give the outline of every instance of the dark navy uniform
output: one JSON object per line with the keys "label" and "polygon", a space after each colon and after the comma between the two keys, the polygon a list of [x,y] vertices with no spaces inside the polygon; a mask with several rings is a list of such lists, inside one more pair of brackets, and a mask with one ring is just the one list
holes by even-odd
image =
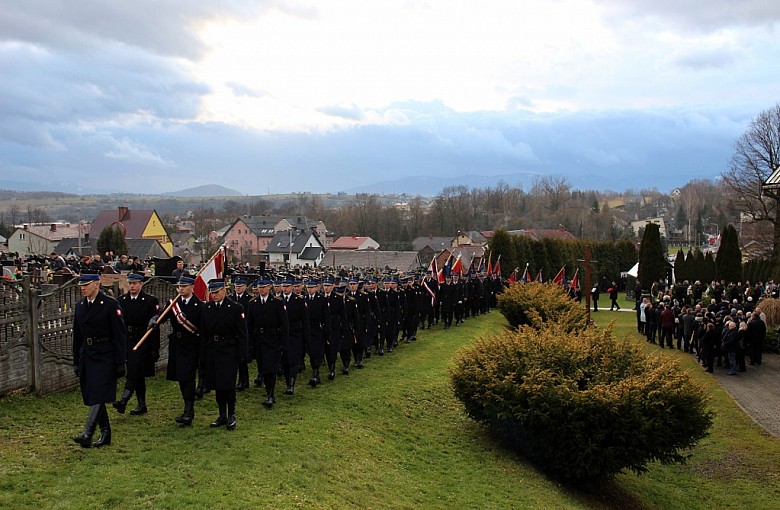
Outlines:
{"label": "dark navy uniform", "polygon": [[[215,389],[220,415],[210,426],[215,427],[227,425],[229,429],[235,428],[235,411],[236,381],[239,363],[248,361],[248,337],[244,311],[242,306],[226,297],[219,303],[212,301],[206,303],[201,313],[200,334],[204,352],[207,382],[209,387]],[[212,285],[210,281],[208,289],[212,292]]]}
{"label": "dark navy uniform", "polygon": [[[252,351],[258,365],[258,371],[262,376],[266,391],[267,397],[263,405],[270,408],[275,402],[275,383],[279,366],[281,362],[281,353],[282,345],[286,342],[288,333],[288,321],[283,301],[278,297],[269,295],[265,298],[257,296],[247,304],[247,326],[253,348]],[[269,285],[265,281],[259,285]]]}
{"label": "dark navy uniform", "polygon": [[317,292],[312,294],[308,294],[304,299],[308,311],[309,323],[309,341],[308,345],[310,362],[312,369],[312,375],[309,381],[310,386],[315,387],[321,382],[319,374],[319,369],[322,364],[325,351],[325,345],[326,341],[330,336],[331,319],[329,305],[323,294]]}
{"label": "dark navy uniform", "polygon": [[340,353],[343,366],[342,373],[348,375],[352,355],[355,355],[356,366],[362,366],[362,340],[365,328],[361,312],[358,293],[346,292],[344,295],[344,303],[347,320],[345,335],[342,341]]}
{"label": "dark navy uniform", "polygon": [[138,350],[132,350],[147,331],[150,321],[156,319],[159,314],[159,303],[157,298],[141,290],[134,299],[130,293],[123,294],[118,300],[123,312],[124,320],[127,330],[127,374],[124,391],[119,401],[114,404],[118,412],[124,413],[127,403],[135,391],[139,406],[130,413],[135,415],[147,413],[145,377],[155,376],[155,362],[159,359],[160,337],[158,328],[153,329]]}
{"label": "dark navy uniform", "polygon": [[176,422],[190,426],[194,418],[194,402],[196,395],[196,389],[195,384],[197,371],[203,356],[201,342],[198,329],[201,322],[201,313],[205,304],[193,293],[187,300],[182,296],[177,297],[169,313],[169,319],[172,331],[169,335],[169,350],[166,380],[178,381],[185,408],[183,414],[176,418]]}
{"label": "dark navy uniform", "polygon": [[[72,350],[74,369],[79,379],[83,403],[91,408],[82,434],[72,439],[83,447],[110,445],[111,441],[111,432],[109,419],[105,404],[116,400],[117,380],[125,372],[126,352],[126,332],[121,309],[116,301],[97,290],[92,303],[85,297],[76,305],[74,313]],[[99,285],[99,275],[81,275],[79,285]],[[100,438],[92,444],[92,436],[98,423],[100,427]]]}
{"label": "dark navy uniform", "polygon": [[[239,364],[238,379],[236,386],[237,391],[242,391],[249,387],[249,368],[248,370],[249,359],[248,361]],[[241,305],[244,310],[247,311],[247,306],[252,297],[247,291],[240,294],[234,292],[228,296],[232,300]],[[240,280],[234,280],[234,285],[245,285],[244,279]],[[256,378],[255,383],[259,382]]]}
{"label": "dark navy uniform", "polygon": [[289,329],[286,341],[282,347],[282,366],[287,386],[285,394],[290,395],[294,394],[294,388],[304,350],[304,345],[308,344],[309,338],[309,323],[308,310],[303,297],[293,294],[281,296],[287,314]]}
{"label": "dark navy uniform", "polygon": [[[342,344],[348,330],[346,312],[343,295],[332,290],[331,287],[331,293],[323,295],[329,317],[329,326],[328,330],[329,334],[325,340],[325,354],[329,372],[328,376],[329,380],[335,379],[335,367]],[[332,280],[327,284],[332,285]]]}

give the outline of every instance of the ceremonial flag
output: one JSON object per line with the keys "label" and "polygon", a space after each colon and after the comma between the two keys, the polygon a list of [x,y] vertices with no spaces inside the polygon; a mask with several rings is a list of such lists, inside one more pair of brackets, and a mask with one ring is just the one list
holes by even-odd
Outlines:
{"label": "ceremonial flag", "polygon": [[552,283],[557,284],[563,286],[565,281],[565,266],[559,270],[558,274],[554,278]]}
{"label": "ceremonial flag", "polygon": [[542,270],[540,269],[535,280],[535,281],[539,283],[543,283]]}
{"label": "ceremonial flag", "polygon": [[460,276],[464,275],[463,274],[463,267],[462,258],[461,254],[459,254],[456,259],[451,268],[451,273],[456,273]]}
{"label": "ceremonial flag", "polygon": [[508,279],[508,281],[510,284],[516,282],[517,276],[519,269],[520,268],[515,268]]}
{"label": "ceremonial flag", "polygon": [[473,275],[474,269],[473,265],[474,261],[474,257],[472,256],[471,260],[466,273],[466,277],[469,278]]}
{"label": "ceremonial flag", "polygon": [[193,291],[196,296],[203,301],[207,301],[208,292],[207,291],[207,284],[209,280],[214,279],[222,278],[224,274],[225,260],[225,245],[222,245],[206,264],[203,266],[196,276]]}
{"label": "ceremonial flag", "polygon": [[499,275],[499,277],[501,273],[500,262],[501,254],[499,254],[495,265],[493,269],[493,274]]}
{"label": "ceremonial flag", "polygon": [[528,263],[527,263],[523,274],[521,278],[521,280],[524,284],[529,282],[530,278],[528,267]]}
{"label": "ceremonial flag", "polygon": [[451,274],[452,255],[450,254],[448,258],[443,267],[439,270],[437,278],[438,278],[438,283],[442,284],[445,283],[445,278],[450,276]]}
{"label": "ceremonial flag", "polygon": [[492,257],[492,253],[490,253],[489,256],[487,268],[487,273],[488,275],[492,275],[493,274]]}
{"label": "ceremonial flag", "polygon": [[579,278],[578,274],[579,268],[575,269],[575,274],[572,279],[569,286],[570,288],[577,289],[579,286]]}
{"label": "ceremonial flag", "polygon": [[480,260],[480,263],[477,269],[477,272],[481,274],[482,273],[485,271],[484,254],[483,255]]}
{"label": "ceremonial flag", "polygon": [[436,262],[437,257],[438,256],[434,255],[431,261],[427,270],[431,271],[432,275],[439,277],[438,276],[437,260]]}

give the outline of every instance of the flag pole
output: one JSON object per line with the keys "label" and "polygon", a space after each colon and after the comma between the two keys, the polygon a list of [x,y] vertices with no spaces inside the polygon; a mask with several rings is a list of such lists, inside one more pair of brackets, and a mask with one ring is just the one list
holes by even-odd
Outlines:
{"label": "flag pole", "polygon": [[[133,351],[135,351],[143,344],[154,329],[163,321],[165,317],[172,307],[176,300],[174,297],[164,311],[160,314],[155,322],[154,326],[148,329],[144,335],[139,341],[133,348]],[[223,243],[219,248],[205,264],[201,268],[196,275],[195,278],[197,278],[200,274],[224,248],[225,246]]]}

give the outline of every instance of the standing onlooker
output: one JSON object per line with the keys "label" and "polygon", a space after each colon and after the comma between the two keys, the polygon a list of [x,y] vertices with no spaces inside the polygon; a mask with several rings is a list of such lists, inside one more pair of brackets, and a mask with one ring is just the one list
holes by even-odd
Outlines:
{"label": "standing onlooker", "polygon": [[749,351],[750,365],[761,365],[762,359],[762,353],[764,340],[766,336],[767,328],[759,312],[751,312],[747,327],[747,347]]}
{"label": "standing onlooker", "polygon": [[591,298],[593,302],[593,311],[596,312],[598,311],[598,307],[597,305],[599,297],[600,292],[598,284],[595,284],[591,289]]}
{"label": "standing onlooker", "polygon": [[[109,419],[105,404],[116,399],[117,379],[125,374],[125,357],[126,332],[121,309],[116,300],[107,296],[100,291],[100,277],[96,274],[82,274],[78,283],[83,299],[77,303],[74,314],[73,335],[73,356],[75,373],[79,377],[83,403],[91,408],[82,434],[73,438],[76,443],[85,448],[92,446],[99,447],[111,444],[111,432]],[[92,444],[92,437],[98,424],[100,428],[100,437]]]}
{"label": "standing onlooker", "polygon": [[619,312],[620,308],[618,302],[617,303],[618,297],[618,287],[614,281],[613,281],[611,285],[608,289],[609,296],[611,301],[610,311],[618,310]]}

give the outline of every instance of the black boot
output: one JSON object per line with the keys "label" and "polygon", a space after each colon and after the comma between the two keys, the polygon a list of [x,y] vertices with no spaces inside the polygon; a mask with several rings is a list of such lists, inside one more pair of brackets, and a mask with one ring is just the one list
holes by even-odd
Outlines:
{"label": "black boot", "polygon": [[335,379],[335,362],[333,363],[329,363],[328,366],[329,373],[328,375],[328,379],[332,381],[333,380]]}
{"label": "black boot", "polygon": [[234,430],[236,427],[237,423],[237,419],[235,414],[231,414],[228,419],[226,426],[227,430]]}
{"label": "black boot", "polygon": [[197,400],[201,400],[203,396],[204,393],[204,389],[202,385],[198,385],[195,391],[195,397]]}
{"label": "black boot", "polygon": [[93,443],[93,447],[97,448],[111,444],[111,431],[109,419],[105,405],[100,405],[100,412],[98,422],[100,430],[99,438]]}
{"label": "black boot", "polygon": [[112,402],[112,406],[121,414],[124,414],[126,409],[127,404],[133,393],[133,390],[128,389],[124,389],[120,400]]}
{"label": "black boot", "polygon": [[344,375],[348,375],[349,373],[349,362],[343,362],[342,374]]}
{"label": "black boot", "polygon": [[269,409],[271,408],[275,402],[275,398],[274,394],[275,390],[275,375],[272,374],[268,376],[264,376],[264,381],[266,389],[267,397],[262,403],[263,406]]}
{"label": "black boot", "polygon": [[321,381],[319,373],[319,367],[318,367],[314,369],[313,370],[314,378],[316,383],[320,385]]}
{"label": "black boot", "polygon": [[184,400],[184,410],[182,415],[175,418],[175,421],[180,424],[190,426],[193,422],[195,413],[194,412],[194,401],[188,400]]}
{"label": "black boot", "polygon": [[312,388],[316,388],[317,384],[317,379],[319,378],[315,375],[318,371],[318,369],[312,369],[312,374],[310,379],[309,380],[309,384]]}
{"label": "black boot", "polygon": [[216,428],[225,425],[227,425],[228,421],[227,417],[224,415],[220,414],[216,420],[210,424],[211,429],[212,428]]}
{"label": "black boot", "polygon": [[288,379],[288,384],[286,389],[284,392],[285,395],[294,395],[294,391],[296,379],[296,377],[292,376]]}
{"label": "black boot", "polygon": [[139,397],[138,405],[136,408],[130,411],[130,415],[134,415],[134,416],[146,414],[148,411],[148,409],[146,405],[145,400],[141,400]]}
{"label": "black boot", "polygon": [[95,404],[90,407],[89,413],[82,434],[73,438],[74,442],[78,443],[82,448],[88,448],[92,446],[92,438],[99,418],[101,413],[101,404]]}

